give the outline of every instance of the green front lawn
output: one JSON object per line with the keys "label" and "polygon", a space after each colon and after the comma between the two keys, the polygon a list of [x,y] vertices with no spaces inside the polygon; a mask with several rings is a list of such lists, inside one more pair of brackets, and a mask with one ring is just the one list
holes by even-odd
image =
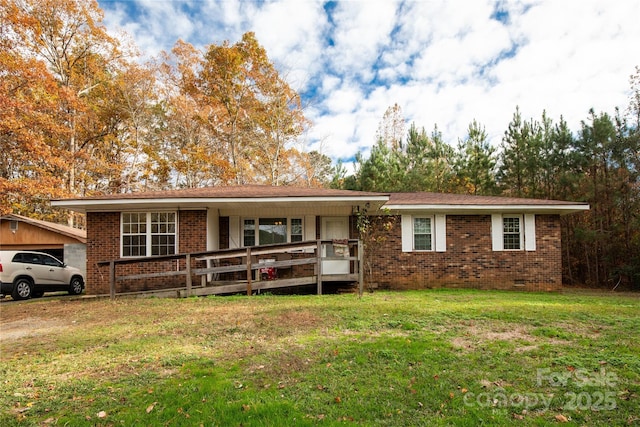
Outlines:
{"label": "green front lawn", "polygon": [[529,293],[459,290],[433,290],[357,295],[220,297],[177,299],[72,299],[61,297],[1,304],[0,425],[202,425],[206,426],[305,425],[537,425],[566,422],[570,425],[631,425],[640,423],[640,298],[636,295],[576,293]]}

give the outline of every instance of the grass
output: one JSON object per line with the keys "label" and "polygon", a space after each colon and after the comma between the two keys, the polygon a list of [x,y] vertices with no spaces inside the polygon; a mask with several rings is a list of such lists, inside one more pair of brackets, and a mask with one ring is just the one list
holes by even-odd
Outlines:
{"label": "grass", "polygon": [[206,426],[345,425],[505,425],[515,423],[526,426],[566,422],[570,425],[627,425],[640,423],[640,297],[632,295],[569,293],[555,294],[454,290],[434,290],[391,293],[377,292],[359,298],[355,295],[222,297],[175,299],[121,299],[117,300],[53,298],[1,304],[0,425],[202,425]]}

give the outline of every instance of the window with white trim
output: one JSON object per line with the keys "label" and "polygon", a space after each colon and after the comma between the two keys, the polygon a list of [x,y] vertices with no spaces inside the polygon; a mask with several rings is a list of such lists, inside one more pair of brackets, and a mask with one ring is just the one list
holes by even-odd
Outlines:
{"label": "window with white trim", "polygon": [[491,214],[492,234],[492,249],[495,251],[536,251],[536,223],[535,214]]}
{"label": "window with white trim", "polygon": [[425,251],[446,252],[446,215],[442,214],[434,215],[401,215],[402,252],[416,252]]}
{"label": "window with white trim", "polygon": [[159,255],[171,255],[176,253],[177,231],[176,212],[147,212],[127,213],[123,212],[121,215],[121,251],[122,257],[139,257]]}
{"label": "window with white trim", "polygon": [[291,219],[290,242],[299,242],[303,241],[303,223],[301,218],[293,218]]}
{"label": "window with white trim", "polygon": [[244,247],[251,246],[272,244],[303,241],[303,223],[302,218],[247,218],[243,219],[242,240]]}
{"label": "window with white trim", "polygon": [[413,217],[413,249],[416,251],[431,251],[433,246],[432,219],[431,217]]}
{"label": "window with white trim", "polygon": [[522,221],[521,216],[515,215],[505,215],[503,218],[503,250],[519,250],[522,248],[523,234],[521,228]]}

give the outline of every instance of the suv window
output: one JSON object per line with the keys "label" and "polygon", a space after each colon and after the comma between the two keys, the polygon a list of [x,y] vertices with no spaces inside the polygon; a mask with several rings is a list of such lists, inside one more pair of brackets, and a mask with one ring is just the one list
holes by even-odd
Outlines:
{"label": "suv window", "polygon": [[43,264],[43,260],[39,254],[23,253],[18,253],[13,257],[13,262],[18,262],[30,264]]}
{"label": "suv window", "polygon": [[41,260],[44,265],[50,266],[61,267],[61,263],[56,259],[52,257],[42,255],[41,257],[42,259]]}

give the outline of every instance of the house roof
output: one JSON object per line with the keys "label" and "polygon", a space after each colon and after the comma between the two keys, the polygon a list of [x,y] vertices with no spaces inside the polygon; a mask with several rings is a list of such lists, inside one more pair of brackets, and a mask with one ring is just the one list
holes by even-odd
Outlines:
{"label": "house roof", "polygon": [[389,202],[384,206],[392,211],[422,210],[441,211],[461,213],[478,213],[498,211],[507,213],[512,212],[541,212],[566,214],[590,209],[588,203],[540,199],[503,197],[493,196],[480,196],[460,194],[433,193],[427,192],[414,192],[412,193],[391,193]]}
{"label": "house roof", "polygon": [[165,208],[203,208],[215,205],[229,207],[245,207],[249,204],[253,206],[289,206],[293,203],[309,206],[329,205],[336,206],[350,206],[368,202],[381,205],[388,201],[389,193],[364,192],[345,190],[283,186],[249,185],[241,186],[222,186],[147,192],[103,195],[81,198],[52,200],[52,205],[69,209],[80,212],[95,211],[103,211],[113,209],[137,209],[146,207]]}
{"label": "house roof", "polygon": [[8,221],[17,221],[22,222],[57,233],[76,239],[82,243],[86,243],[86,231],[60,224],[50,222],[27,217],[15,214],[9,214],[1,217],[0,219]]}
{"label": "house roof", "polygon": [[385,193],[316,188],[282,186],[244,185],[242,186],[224,186],[119,194],[102,195],[82,198],[53,200],[52,205],[80,212],[154,208],[159,209],[179,208],[184,209],[195,209],[219,206],[234,208],[258,207],[267,206],[273,207],[304,206],[311,208],[322,206],[352,206],[367,203],[377,206],[383,206],[393,212],[428,211],[446,213],[487,213],[496,212],[553,213],[566,214],[590,209],[588,204],[584,203],[550,200],[421,192],[407,193]]}
{"label": "house roof", "polygon": [[63,200],[81,200],[85,201],[98,200],[117,200],[169,198],[179,199],[190,198],[205,198],[222,199],[245,198],[249,199],[260,198],[278,198],[323,197],[373,197],[388,196],[390,193],[367,192],[320,188],[297,187],[287,186],[247,185],[239,186],[225,186],[194,188],[132,193],[102,195],[73,199],[59,199]]}

